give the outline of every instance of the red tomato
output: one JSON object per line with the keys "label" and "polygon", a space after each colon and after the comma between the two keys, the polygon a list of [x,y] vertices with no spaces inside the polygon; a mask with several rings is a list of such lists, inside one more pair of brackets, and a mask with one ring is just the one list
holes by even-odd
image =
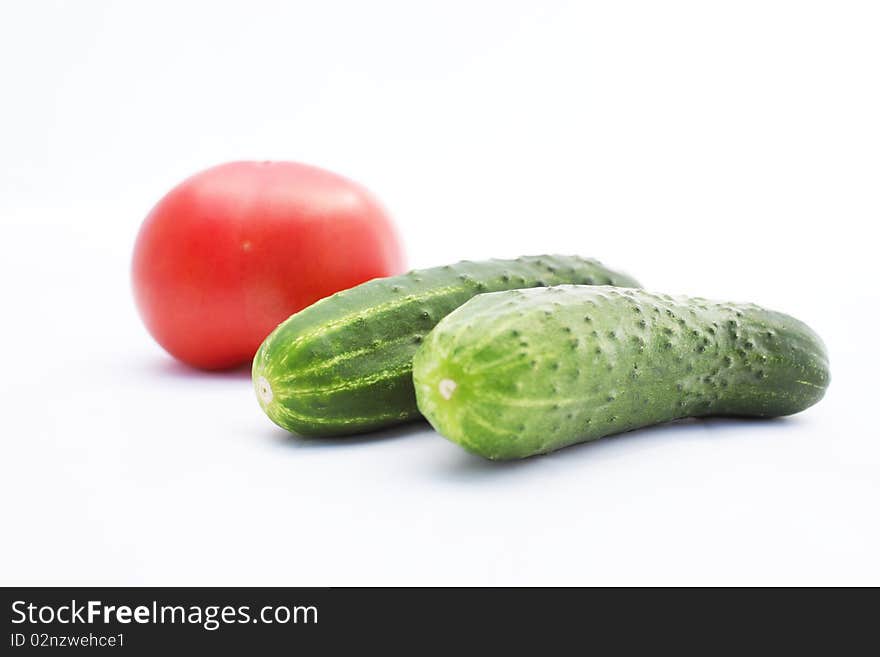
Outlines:
{"label": "red tomato", "polygon": [[265,337],[285,318],[324,297],[376,277],[399,274],[404,266],[402,250],[391,221],[376,199],[362,186],[330,172],[294,162],[233,162],[211,168],[184,181],[161,199],[144,221],[136,242],[132,267],[134,292],[139,311],[151,335],[173,356],[191,365],[211,370],[238,366],[250,360]]}

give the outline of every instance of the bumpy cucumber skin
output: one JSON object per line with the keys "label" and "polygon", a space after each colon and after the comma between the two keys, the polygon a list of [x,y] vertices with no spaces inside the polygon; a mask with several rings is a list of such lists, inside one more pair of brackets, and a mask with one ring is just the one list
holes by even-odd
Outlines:
{"label": "bumpy cucumber skin", "polygon": [[479,295],[439,322],[414,357],[414,382],[419,409],[438,432],[469,450],[490,459],[515,459],[548,452],[573,444],[679,418],[716,415],[770,417],[794,414],[820,401],[829,383],[828,361],[822,340],[807,326],[792,317],[750,304],[719,303],[699,298],[672,297],[639,290],[564,285],[557,287]]}
{"label": "bumpy cucumber skin", "polygon": [[467,261],[448,266],[414,271],[399,276],[376,279],[323,299],[286,320],[262,344],[253,361],[253,378],[258,399],[265,413],[279,426],[302,435],[348,435],[385,427],[419,417],[412,382],[412,357],[425,335],[447,314],[475,295],[485,292],[566,283],[638,286],[634,279],[608,269],[596,261],[573,256],[529,256],[513,260]]}

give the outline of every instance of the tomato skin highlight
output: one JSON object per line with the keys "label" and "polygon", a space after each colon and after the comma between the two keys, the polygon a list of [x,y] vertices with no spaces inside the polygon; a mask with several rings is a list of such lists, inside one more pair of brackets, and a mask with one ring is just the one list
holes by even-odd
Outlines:
{"label": "tomato skin highlight", "polygon": [[265,337],[286,318],[318,300],[371,279],[401,273],[405,266],[402,248],[390,218],[374,196],[362,186],[331,172],[300,163],[242,161],[219,165],[188,178],[163,197],[146,218],[136,240],[132,264],[133,290],[138,309],[149,332],[166,351],[185,363],[203,369],[227,369],[248,363]]}

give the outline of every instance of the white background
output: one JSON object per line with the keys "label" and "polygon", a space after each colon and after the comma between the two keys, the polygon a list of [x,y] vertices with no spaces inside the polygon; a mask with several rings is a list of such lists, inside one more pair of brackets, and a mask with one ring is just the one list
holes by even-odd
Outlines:
{"label": "white background", "polygon": [[[299,585],[396,584],[880,584],[880,434],[876,422],[879,310],[876,225],[880,212],[880,11],[876,2],[477,2],[6,2],[0,4],[0,194],[3,375],[0,474],[0,584]],[[373,188],[395,216],[413,266],[545,252],[579,253],[631,272],[652,290],[758,302],[803,318],[826,339],[834,381],[824,401],[794,418],[766,422],[704,421],[645,430],[521,462],[496,465],[467,454],[422,424],[351,440],[306,440],[287,435],[262,416],[246,373],[202,374],[172,362],[142,328],[130,296],[128,266],[136,230],[153,203],[182,178],[204,167],[234,159],[293,159],[332,168]]]}

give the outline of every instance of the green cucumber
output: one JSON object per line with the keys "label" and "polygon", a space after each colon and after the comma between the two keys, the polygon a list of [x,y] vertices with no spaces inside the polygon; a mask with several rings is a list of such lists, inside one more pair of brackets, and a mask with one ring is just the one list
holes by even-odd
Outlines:
{"label": "green cucumber", "polygon": [[719,303],[700,298],[674,297],[605,286],[564,285],[545,289],[521,290],[479,295],[450,314],[436,326],[415,355],[413,376],[419,409],[438,432],[472,452],[491,459],[514,459],[549,452],[569,445],[675,419],[713,415],[775,417],[799,412],[821,400],[829,383],[828,361],[822,341],[802,321],[750,304]]}
{"label": "green cucumber", "polygon": [[538,256],[465,263],[415,271],[399,276],[376,279],[324,299],[285,320],[260,346],[253,363],[253,379],[259,402],[268,416],[279,426],[302,435],[346,435],[372,430],[419,417],[412,382],[412,357],[423,338],[440,319],[472,297],[483,292],[565,283],[638,285],[632,278],[609,270],[596,261],[570,256]]}

